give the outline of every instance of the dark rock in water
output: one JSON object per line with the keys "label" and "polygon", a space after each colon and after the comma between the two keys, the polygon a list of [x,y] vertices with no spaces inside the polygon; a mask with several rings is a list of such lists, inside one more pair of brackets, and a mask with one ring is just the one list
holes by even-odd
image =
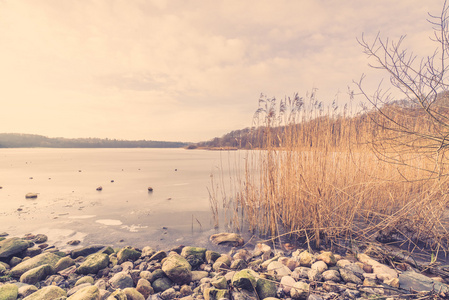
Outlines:
{"label": "dark rock in water", "polygon": [[114,180],[111,180],[111,183],[114,183]]}
{"label": "dark rock in water", "polygon": [[45,243],[48,239],[48,237],[46,235],[42,234],[38,234],[34,237],[33,242],[35,242],[37,244]]}
{"label": "dark rock in water", "polygon": [[399,283],[401,288],[406,290],[421,291],[430,291],[434,290],[439,291],[445,293],[449,292],[449,285],[436,281],[426,276],[416,272],[412,271],[407,271],[399,274]]}
{"label": "dark rock in water", "polygon": [[152,187],[148,187],[148,191],[151,192],[153,191],[153,188]]}
{"label": "dark rock in water", "polygon": [[80,256],[87,256],[91,254],[95,253],[106,248],[104,245],[91,245],[81,248],[72,250],[71,253],[71,257],[74,259]]}
{"label": "dark rock in water", "polygon": [[70,245],[74,246],[80,244],[80,241],[78,240],[70,240],[72,241],[68,241],[67,244]]}
{"label": "dark rock in water", "polygon": [[102,186],[100,186],[96,188],[97,191],[101,191],[103,189]]}
{"label": "dark rock in water", "polygon": [[30,199],[39,197],[38,196],[38,194],[36,193],[27,193],[25,196],[25,198]]}
{"label": "dark rock in water", "polygon": [[241,246],[245,243],[244,242],[243,238],[238,234],[234,233],[218,233],[220,234],[215,234],[210,236],[210,241],[215,244],[217,245],[222,244],[228,244],[234,246]]}

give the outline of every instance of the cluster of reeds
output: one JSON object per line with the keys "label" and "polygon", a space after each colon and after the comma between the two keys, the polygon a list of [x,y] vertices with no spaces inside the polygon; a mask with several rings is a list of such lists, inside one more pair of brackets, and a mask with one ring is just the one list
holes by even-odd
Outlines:
{"label": "cluster of reeds", "polygon": [[[334,104],[328,108],[323,107],[313,93],[303,98],[297,95],[280,101],[261,97],[255,119],[256,124],[251,132],[255,150],[248,151],[244,163],[245,174],[239,180],[234,194],[227,197],[227,207],[234,211],[230,219],[239,229],[242,215],[248,229],[263,235],[276,236],[285,233],[294,234],[313,242],[317,246],[324,242],[329,243],[342,238],[372,238],[377,235],[396,235],[416,245],[421,242],[433,249],[447,250],[449,236],[444,221],[444,217],[448,203],[447,193],[448,183],[445,176],[433,176],[438,153],[430,151],[422,153],[400,144],[407,141],[398,134],[379,125],[380,120],[374,112],[354,113],[346,106],[341,110]],[[398,143],[388,143],[391,139]],[[428,126],[424,123],[415,126]]]}

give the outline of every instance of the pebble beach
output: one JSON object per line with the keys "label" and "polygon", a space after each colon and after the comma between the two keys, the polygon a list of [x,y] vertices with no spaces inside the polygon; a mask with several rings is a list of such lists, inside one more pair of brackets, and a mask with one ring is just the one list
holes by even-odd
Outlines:
{"label": "pebble beach", "polygon": [[154,249],[149,245],[140,249],[130,246],[115,248],[105,245],[93,245],[83,246],[75,241],[70,241],[72,249],[61,251],[56,247],[47,244],[47,237],[42,234],[29,234],[22,237],[10,237],[4,232],[0,242],[0,300],[92,299],[111,300],[118,299],[131,300],[182,299],[186,300],[197,299],[215,300],[222,299],[314,299],[448,299],[449,291],[443,269],[439,268],[440,276],[422,271],[422,266],[404,260],[391,266],[376,259],[376,246],[367,247],[364,253],[347,253],[343,255],[324,250],[316,251],[294,247],[288,244],[276,247],[267,243],[246,244],[240,235],[233,233],[212,234],[209,241],[211,246],[218,247],[223,251],[213,251],[206,248],[190,246],[180,246],[163,250]]}

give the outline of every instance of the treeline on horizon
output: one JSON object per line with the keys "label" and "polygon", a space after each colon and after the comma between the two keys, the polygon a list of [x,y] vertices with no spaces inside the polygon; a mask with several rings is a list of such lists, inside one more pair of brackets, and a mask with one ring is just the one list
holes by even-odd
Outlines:
{"label": "treeline on horizon", "polygon": [[[353,114],[346,111],[340,113],[319,111],[318,104],[315,108],[315,113],[306,113],[299,117],[296,123],[288,125],[283,124],[277,126],[273,121],[269,127],[265,124],[232,131],[220,137],[216,137],[208,141],[200,142],[194,145],[200,148],[245,149],[265,149],[269,147],[283,147],[286,141],[281,141],[279,137],[290,131],[296,132],[294,143],[306,148],[332,148],[347,144],[364,144],[366,140],[384,134],[388,131],[383,124],[383,117],[376,109],[366,110]],[[383,109],[391,114],[402,118],[395,121],[411,123],[423,131],[428,131],[430,127],[420,106],[416,103],[405,100],[397,100],[383,105]],[[440,114],[448,113],[449,107],[449,93],[441,93],[436,104]]]}
{"label": "treeline on horizon", "polygon": [[78,138],[72,139],[59,137],[51,138],[40,135],[14,133],[0,133],[0,148],[31,148],[35,147],[50,148],[179,148],[187,146],[187,143],[179,142],[156,141],[148,140],[126,140],[91,138]]}

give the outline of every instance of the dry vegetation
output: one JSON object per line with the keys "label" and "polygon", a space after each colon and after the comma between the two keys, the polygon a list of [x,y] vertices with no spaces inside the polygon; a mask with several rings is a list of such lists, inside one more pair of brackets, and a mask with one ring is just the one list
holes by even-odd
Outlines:
{"label": "dry vegetation", "polygon": [[[256,124],[252,139],[261,141],[264,150],[248,151],[245,160],[245,175],[237,176],[233,195],[220,194],[224,204],[231,212],[231,223],[238,229],[248,229],[263,235],[276,236],[286,233],[311,241],[317,246],[324,242],[328,245],[342,239],[364,239],[371,240],[375,237],[385,240],[399,238],[416,246],[423,243],[434,250],[447,249],[448,232],[443,221],[449,199],[446,194],[448,187],[446,177],[434,172],[436,166],[443,169],[444,165],[438,158],[439,154],[424,147],[410,150],[407,135],[402,136],[379,125],[384,120],[376,110],[354,116],[346,107],[340,114],[335,106],[324,110],[313,94],[304,99],[297,97],[280,101],[263,97],[259,101],[260,107],[255,116]],[[428,130],[428,125],[422,115],[413,126]],[[398,113],[396,122],[412,122],[407,114]],[[218,195],[214,194],[213,200],[216,216],[218,212]],[[400,110],[405,108],[398,104],[389,106],[389,110]],[[245,222],[242,228],[242,218]]]}

